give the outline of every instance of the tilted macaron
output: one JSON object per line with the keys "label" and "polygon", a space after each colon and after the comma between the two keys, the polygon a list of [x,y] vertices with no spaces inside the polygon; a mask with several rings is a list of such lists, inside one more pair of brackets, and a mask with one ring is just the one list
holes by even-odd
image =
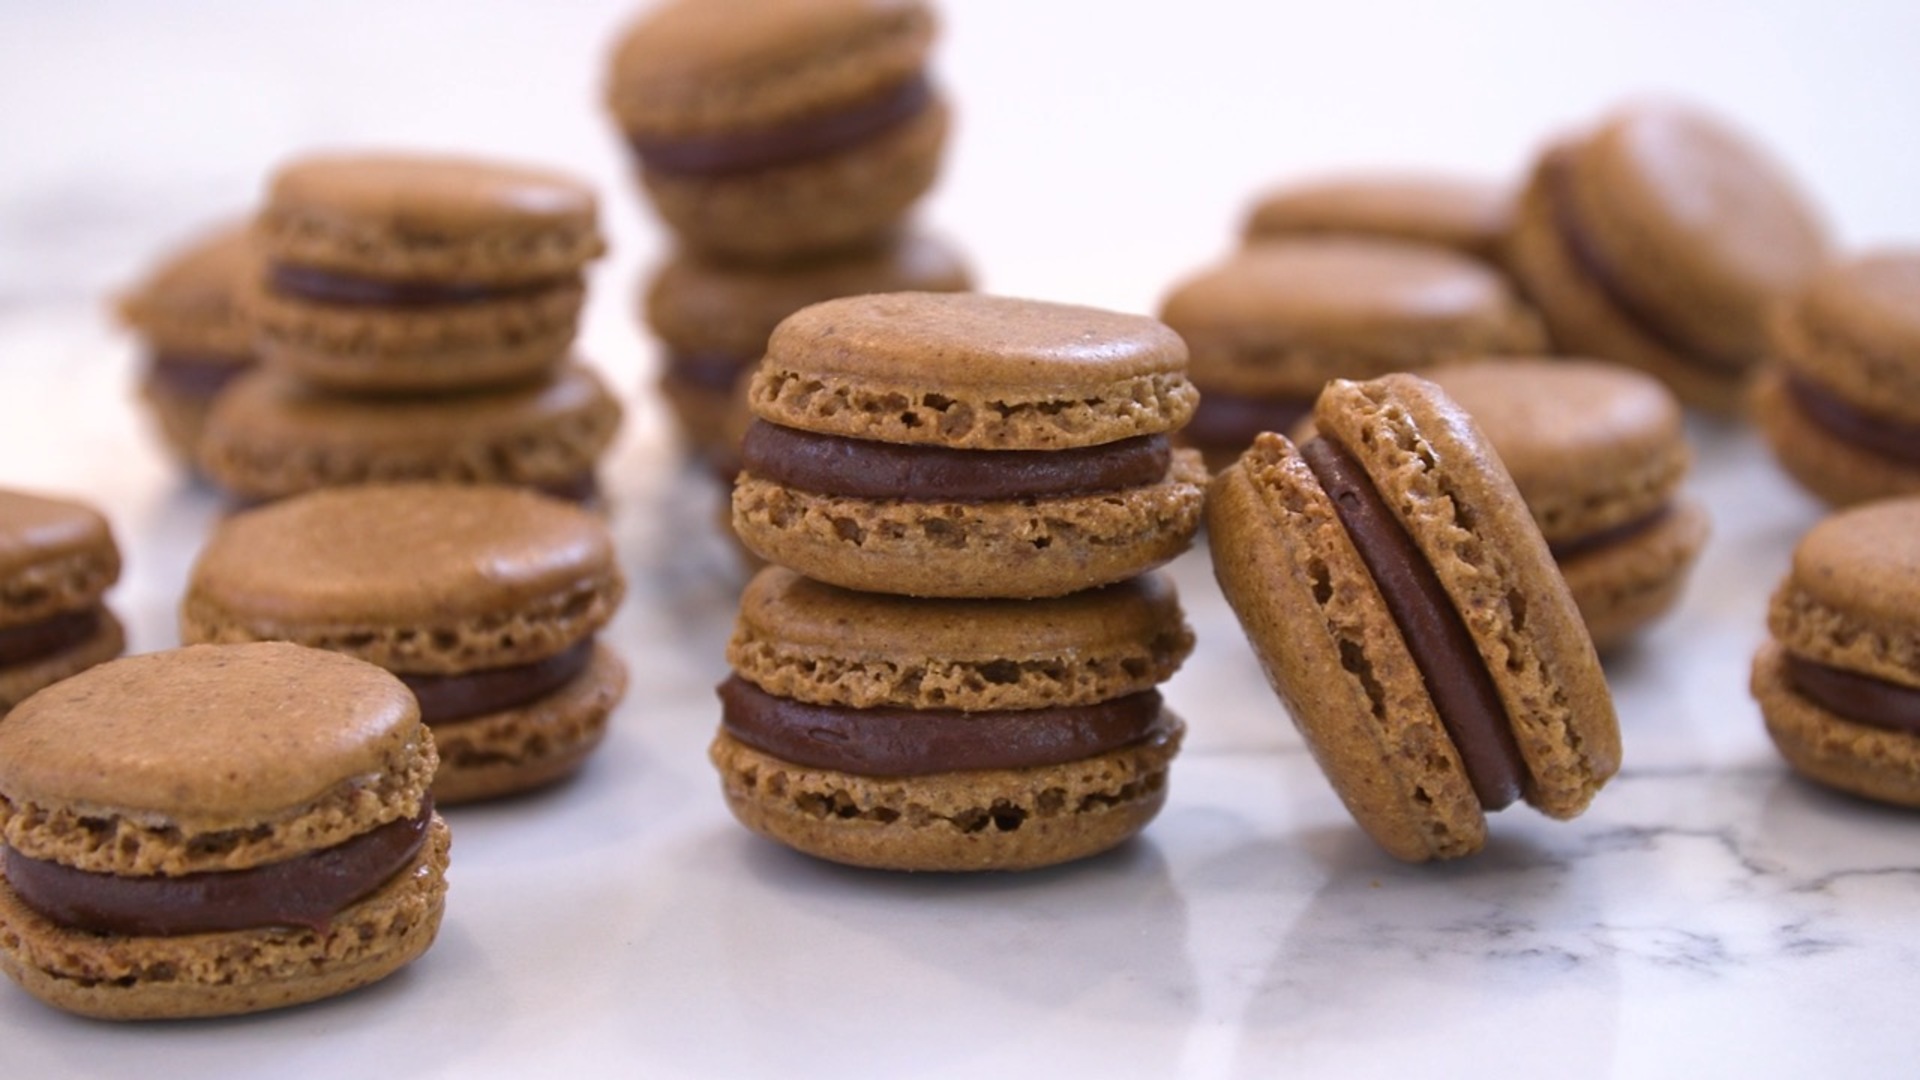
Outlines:
{"label": "tilted macaron", "polygon": [[1523,799],[1554,818],[1580,814],[1619,765],[1619,733],[1607,685],[1580,616],[1519,493],[1469,418],[1432,384],[1407,374],[1365,382],[1335,381],[1313,408],[1319,436],[1299,448],[1279,434],[1264,434],[1209,489],[1208,526],[1216,576],[1307,744],[1355,819],[1388,852],[1407,861],[1465,856],[1484,846],[1487,813]]}
{"label": "tilted macaron", "polygon": [[1679,490],[1692,461],[1678,402],[1660,381],[1636,370],[1609,363],[1562,358],[1517,358],[1444,365],[1423,373],[1470,415],[1511,475],[1558,564],[1598,650],[1607,652],[1674,605],[1710,531],[1705,504]]}
{"label": "tilted macaron", "polygon": [[1920,808],[1920,498],[1906,497],[1864,505],[1829,517],[1806,535],[1794,551],[1790,573],[1773,594],[1768,621],[1772,639],[1762,646],[1753,662],[1751,685],[1773,742],[1792,767],[1813,780],[1845,792],[1896,805]]}
{"label": "tilted macaron", "polygon": [[604,251],[594,194],[585,184],[560,174],[513,164],[420,154],[370,153],[317,155],[292,161],[275,174],[253,228],[262,265],[246,300],[263,363],[318,387],[361,394],[406,393],[499,386],[538,378],[562,365],[568,355],[584,296],[583,268]]}
{"label": "tilted macaron", "polygon": [[139,379],[141,396],[152,412],[165,445],[180,459],[192,463],[212,401],[233,378],[255,365],[251,328],[242,316],[240,298],[254,267],[248,226],[239,223],[210,231],[169,252],[116,302],[116,314],[139,338],[144,351]]}
{"label": "tilted macaron", "polygon": [[450,839],[427,794],[436,755],[411,693],[388,673],[353,659],[284,644],[194,647],[131,657],[102,665],[35,695],[0,723],[0,817],[5,883],[0,889],[0,968],[42,1001],[79,1014],[114,1019],[188,1018],[253,1012],[332,996],[381,979],[425,952],[439,930]]}
{"label": "tilted macaron", "polygon": [[1209,466],[1223,469],[1263,431],[1286,432],[1306,414],[1321,387],[1334,378],[1364,379],[1466,357],[1539,352],[1545,344],[1538,319],[1498,273],[1480,261],[1439,248],[1362,236],[1280,240],[1252,245],[1178,283],[1163,302],[1159,316],[1185,339],[1191,351],[1191,376],[1203,396],[1183,439],[1205,452]]}
{"label": "tilted macaron", "polygon": [[597,466],[618,430],[623,411],[600,377],[588,366],[570,363],[546,381],[496,390],[438,397],[358,398],[326,394],[268,371],[247,374],[224,393],[209,419],[201,450],[202,471],[217,485],[241,501],[262,502],[325,487],[404,481],[516,485],[583,502],[598,500]]}
{"label": "tilted macaron", "polygon": [[719,263],[683,251],[670,258],[646,285],[643,300],[645,320],[665,348],[659,386],[690,445],[711,459],[737,459],[737,443],[729,439],[729,415],[738,397],[736,390],[765,352],[768,340],[780,320],[811,304],[841,297],[899,291],[952,292],[972,288],[972,274],[954,246],[928,233],[903,232],[877,247],[805,262],[770,266]]}
{"label": "tilted macaron", "polygon": [[1036,601],[922,600],[839,590],[776,567],[762,571],[747,587],[728,655],[736,675],[720,688],[724,718],[711,752],[734,815],[752,830],[817,857],[856,865],[904,870],[1010,870],[1050,865],[1102,852],[1138,832],[1160,809],[1183,728],[1154,690],[1191,652],[1192,640],[1170,583],[1154,575],[1068,597]]}
{"label": "tilted macaron", "polygon": [[90,507],[65,499],[0,489],[0,717],[36,690],[121,654],[125,644],[123,627],[103,602],[104,593],[119,579],[121,557],[106,518]]}
{"label": "tilted macaron", "polygon": [[1185,551],[1199,525],[1205,470],[1194,453],[1170,447],[1168,436],[1188,419],[1197,393],[1186,378],[1186,350],[1178,335],[1152,319],[1082,307],[963,293],[903,293],[833,300],[806,308],[780,324],[749,387],[754,422],[743,441],[743,469],[733,493],[734,530],[751,550],[774,563],[843,587],[912,595],[1013,598],[1060,595],[1134,576]]}
{"label": "tilted macaron", "polygon": [[1746,138],[1708,114],[1673,104],[1645,104],[1617,110],[1588,133],[1558,142],[1543,153],[1524,192],[1509,251],[1510,265],[1542,312],[1560,351],[1628,363],[1665,380],[1687,404],[1722,412],[1738,409],[1749,377],[1765,354],[1765,318],[1771,305],[1796,292],[1827,256],[1827,243],[1821,222],[1787,175]]}
{"label": "tilted macaron", "polygon": [[1877,253],[1834,264],[1814,276],[1802,294],[1779,307],[1772,322],[1772,356],[1775,361],[1755,382],[1753,413],[1780,463],[1804,486],[1835,506],[1889,496],[1920,494],[1920,249]]}
{"label": "tilted macaron", "polygon": [[925,73],[936,20],[920,0],[674,0],[650,11],[625,32],[613,56],[605,100],[631,147],[646,194],[685,246],[713,257],[760,261],[781,261],[871,243],[900,221],[936,178],[947,132],[949,111]]}
{"label": "tilted macaron", "polygon": [[391,670],[419,697],[424,722],[433,728],[442,758],[434,795],[444,803],[490,797],[544,785],[574,772],[601,740],[627,682],[624,663],[595,638],[624,597],[624,583],[606,527],[596,515],[530,492],[492,486],[392,485],[320,491],[235,515],[219,525],[193,567],[180,615],[182,640],[190,642],[288,641],[347,654]]}
{"label": "tilted macaron", "polygon": [[1480,179],[1434,173],[1385,171],[1322,177],[1280,184],[1258,196],[1242,228],[1246,243],[1306,236],[1344,235],[1367,236],[1440,246],[1489,262],[1498,262],[1511,222],[1516,193],[1506,185]]}

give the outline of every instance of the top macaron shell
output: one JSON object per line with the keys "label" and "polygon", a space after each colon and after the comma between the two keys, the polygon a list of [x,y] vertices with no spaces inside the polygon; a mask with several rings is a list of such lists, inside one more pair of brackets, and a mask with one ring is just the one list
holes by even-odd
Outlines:
{"label": "top macaron shell", "polygon": [[176,355],[202,362],[225,360],[237,366],[251,363],[251,331],[244,320],[239,300],[244,281],[256,271],[250,224],[243,222],[218,226],[165,255],[151,271],[117,300],[116,313],[138,335],[151,354]]}
{"label": "top macaron shell", "polygon": [[1789,576],[1773,596],[1768,620],[1772,633],[1789,652],[1815,662],[1920,689],[1920,526],[1920,499],[1904,498],[1881,501],[1831,516],[1812,529],[1795,549]]}
{"label": "top macaron shell", "polygon": [[1372,236],[1435,245],[1491,261],[1497,257],[1511,223],[1515,193],[1505,185],[1469,178],[1434,174],[1385,172],[1326,177],[1278,186],[1258,198],[1249,213],[1242,234],[1248,243],[1291,237],[1318,235]]}

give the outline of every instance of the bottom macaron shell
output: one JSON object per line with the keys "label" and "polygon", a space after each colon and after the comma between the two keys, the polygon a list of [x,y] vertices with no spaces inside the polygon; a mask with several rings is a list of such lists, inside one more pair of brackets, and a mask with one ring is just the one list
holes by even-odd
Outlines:
{"label": "bottom macaron shell", "polygon": [[1604,653],[1621,645],[1637,631],[1666,612],[1678,601],[1694,561],[1706,543],[1710,530],[1708,513],[1696,499],[1683,498],[1657,523],[1632,538],[1561,562],[1559,566],[1597,651]]}
{"label": "bottom macaron shell", "polygon": [[38,690],[119,656],[125,649],[125,638],[123,626],[109,610],[101,609],[98,627],[92,636],[69,648],[21,664],[0,668],[0,717]]}
{"label": "bottom macaron shell", "polygon": [[590,666],[575,679],[551,695],[519,707],[432,727],[441,762],[431,787],[438,805],[451,805],[531,790],[557,781],[576,771],[604,738],[610,714],[626,692],[628,678],[626,666],[605,644],[596,645]]}
{"label": "bottom macaron shell", "polygon": [[1782,756],[1799,773],[1823,785],[1867,799],[1920,809],[1920,736],[1854,723],[1811,703],[1793,690],[1784,671],[1786,652],[1778,643],[1770,642],[1759,651],[1753,665],[1750,688],[1760,707],[1769,734]]}
{"label": "bottom macaron shell", "polygon": [[1784,374],[1776,369],[1761,374],[1752,393],[1752,414],[1781,466],[1804,488],[1834,506],[1846,506],[1881,498],[1920,493],[1920,467],[1905,465],[1837,438],[1807,417],[1788,391]]}
{"label": "bottom macaron shell", "polygon": [[175,1019],[235,1015],[304,1003],[337,995],[382,979],[422,954],[436,938],[444,907],[451,832],[437,814],[415,860],[373,894],[337,914],[324,933],[302,928],[273,928],[169,937],[136,937],[67,929],[32,911],[0,880],[0,968],[35,997],[59,1009],[102,1019]]}
{"label": "bottom macaron shell", "polygon": [[765,559],[821,581],[851,589],[918,596],[1031,598],[1058,596],[1129,578],[1165,563],[1186,550],[1199,525],[1207,473],[1196,452],[1180,450],[1162,482],[1141,488],[1089,495],[984,503],[921,502],[827,496],[797,490],[742,473],[733,492],[734,530],[744,544]]}
{"label": "bottom macaron shell", "polygon": [[1169,714],[1167,731],[1155,739],[1077,762],[1025,769],[985,770],[911,777],[871,777],[797,765],[752,749],[722,731],[711,746],[710,758],[721,773],[723,790],[735,818],[754,832],[812,856],[853,866],[906,871],[965,871],[1034,869],[1088,857],[1118,845],[1144,828],[1165,804],[1168,765],[1178,750],[1185,728]]}

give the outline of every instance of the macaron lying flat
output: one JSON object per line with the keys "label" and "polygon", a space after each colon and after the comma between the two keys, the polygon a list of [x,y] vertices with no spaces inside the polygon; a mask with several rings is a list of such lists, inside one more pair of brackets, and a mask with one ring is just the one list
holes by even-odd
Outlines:
{"label": "macaron lying flat", "polygon": [[38,689],[119,655],[125,644],[123,627],[103,602],[104,593],[118,580],[122,561],[108,523],[97,511],[74,501],[0,489],[0,716]]}
{"label": "macaron lying flat", "polygon": [[399,154],[315,155],[286,164],[275,176],[253,229],[263,265],[246,301],[264,363],[318,387],[361,394],[391,394],[498,386],[538,379],[566,361],[584,297],[583,267],[604,251],[592,189],[564,175],[522,166],[461,158]]}
{"label": "macaron lying flat", "polygon": [[1657,379],[1621,365],[1562,358],[1518,358],[1444,365],[1423,373],[1470,415],[1510,473],[1556,561],[1598,650],[1605,654],[1673,606],[1711,530],[1704,504],[1679,490],[1691,463],[1680,404]]}
{"label": "macaron lying flat", "polygon": [[140,378],[140,394],[154,416],[164,443],[178,458],[191,463],[212,402],[223,388],[256,363],[250,329],[242,316],[240,298],[253,271],[249,228],[241,223],[215,229],[168,253],[148,274],[117,301],[117,315],[140,339],[145,351]]}
{"label": "macaron lying flat", "polygon": [[1771,306],[1796,293],[1827,256],[1827,242],[1821,222],[1786,173],[1747,139],[1712,116],[1674,104],[1648,104],[1619,109],[1587,134],[1561,141],[1542,154],[1524,193],[1510,245],[1509,264],[1543,313],[1559,350],[1630,364],[1663,379],[1687,404],[1730,413],[1741,406],[1749,377],[1766,353],[1765,320]]}
{"label": "macaron lying flat", "polygon": [[321,488],[402,481],[516,485],[585,503],[598,499],[597,464],[617,433],[622,414],[620,405],[592,368],[570,363],[547,381],[502,389],[438,397],[353,398],[324,393],[265,370],[239,379],[214,407],[201,448],[202,469],[213,482],[242,502],[262,502]]}
{"label": "macaron lying flat", "polygon": [[1799,297],[1778,309],[1772,324],[1772,354],[1777,362],[1761,374],[1755,385],[1753,413],[1781,465],[1805,487],[1835,506],[1884,497],[1920,493],[1920,250],[1882,252],[1835,264],[1817,274]]}
{"label": "macaron lying flat", "polygon": [[1578,612],[1518,491],[1468,417],[1432,384],[1407,374],[1365,382],[1334,381],[1314,405],[1318,437],[1299,448],[1279,434],[1263,434],[1239,461],[1214,479],[1208,502],[1208,526],[1216,576],[1310,749],[1357,822],[1388,852],[1407,861],[1470,855],[1485,843],[1485,815],[1521,798],[1555,818],[1575,817],[1619,766],[1619,735],[1608,688]]}
{"label": "macaron lying flat", "polygon": [[1278,185],[1257,198],[1242,229],[1247,243],[1306,236],[1346,235],[1376,237],[1439,246],[1489,262],[1497,262],[1512,222],[1515,194],[1508,186],[1474,178],[1415,172],[1378,172],[1323,177]]}
{"label": "macaron lying flat", "polygon": [[606,93],[607,105],[631,146],[646,193],[685,246],[718,259],[782,262],[872,243],[896,225],[937,176],[948,127],[948,109],[924,70],[936,25],[931,9],[917,0],[675,0],[650,11],[625,32],[615,51]]}
{"label": "macaron lying flat", "polygon": [[744,544],[766,560],[842,587],[923,596],[1016,598],[1059,595],[1135,576],[1185,551],[1198,527],[1206,474],[1195,453],[1170,447],[1168,438],[1189,416],[1197,393],[1186,377],[1186,351],[1177,334],[1151,319],[1088,308],[963,293],[907,293],[840,299],[808,307],[780,324],[749,387],[754,422],[743,441],[743,469],[733,493],[734,528]]}
{"label": "macaron lying flat", "polygon": [[0,723],[0,834],[6,842],[0,900],[0,968],[41,1001],[79,1014],[112,1019],[188,1018],[253,1012],[332,996],[383,978],[427,950],[438,930],[444,903],[450,834],[426,794],[437,759],[411,694],[391,675],[357,660],[284,644],[188,648],[115,660],[37,694]]}
{"label": "macaron lying flat", "polygon": [[1056,864],[1104,851],[1142,830],[1165,802],[1167,770],[1184,730],[1153,688],[1174,673],[1193,645],[1171,584],[1153,575],[1074,596],[1038,601],[920,600],[840,590],[773,567],[748,584],[728,654],[736,675],[721,687],[722,727],[710,750],[733,814],[753,831],[817,857],[854,865],[901,870],[1012,870]]}
{"label": "macaron lying flat", "polygon": [[1191,352],[1190,371],[1202,398],[1183,439],[1202,450],[1211,468],[1224,468],[1262,431],[1289,431],[1307,412],[1323,384],[1334,378],[1364,379],[1466,357],[1537,352],[1545,345],[1539,321],[1500,275],[1482,262],[1444,249],[1376,238],[1329,237],[1277,240],[1252,245],[1177,284],[1162,304],[1160,317],[1184,338]]}
{"label": "macaron lying flat", "polygon": [[625,590],[606,527],[596,515],[533,493],[492,486],[393,485],[323,491],[232,516],[216,529],[193,568],[180,616],[182,639],[189,642],[289,641],[351,655],[393,671],[417,696],[440,749],[441,767],[433,792],[442,803],[469,801],[539,787],[574,772],[603,738],[609,715],[626,690],[626,666],[594,637],[616,611]]}
{"label": "macaron lying flat", "polygon": [[1835,514],[1810,531],[1795,550],[1789,575],[1773,595],[1768,619],[1772,640],[1761,647],[1752,666],[1751,688],[1776,747],[1796,771],[1828,787],[1890,804],[1920,808],[1920,602],[1920,499],[1910,497],[1882,501]]}

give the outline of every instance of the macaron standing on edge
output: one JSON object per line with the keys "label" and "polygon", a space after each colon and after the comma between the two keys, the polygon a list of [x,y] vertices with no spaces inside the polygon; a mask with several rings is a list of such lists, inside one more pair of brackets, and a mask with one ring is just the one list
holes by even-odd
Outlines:
{"label": "macaron standing on edge", "polygon": [[125,658],[92,669],[32,696],[0,724],[0,817],[5,883],[0,885],[0,969],[48,1005],[89,1016],[116,1019],[190,1018],[244,1013],[318,1000],[382,979],[426,951],[437,933],[444,905],[450,836],[427,795],[436,755],[411,693],[389,674],[358,660],[286,644],[193,647]]}
{"label": "macaron standing on edge", "polygon": [[1524,501],[1470,419],[1431,382],[1403,373],[1359,383],[1336,379],[1313,407],[1318,437],[1298,448],[1281,434],[1262,434],[1236,464],[1214,477],[1208,499],[1208,530],[1215,572],[1272,683],[1328,778],[1357,822],[1391,855],[1410,861],[1471,855],[1485,844],[1486,814],[1522,799],[1557,819],[1577,816],[1619,767],[1621,741],[1609,691],[1586,629]]}
{"label": "macaron standing on edge", "polygon": [[0,488],[0,717],[35,691],[119,655],[125,647],[124,627],[102,601],[105,593],[120,577],[121,557],[107,520],[93,508],[68,500]]}

